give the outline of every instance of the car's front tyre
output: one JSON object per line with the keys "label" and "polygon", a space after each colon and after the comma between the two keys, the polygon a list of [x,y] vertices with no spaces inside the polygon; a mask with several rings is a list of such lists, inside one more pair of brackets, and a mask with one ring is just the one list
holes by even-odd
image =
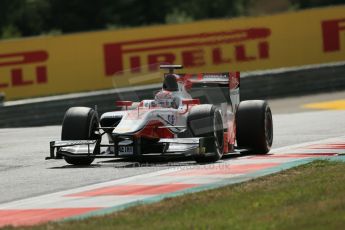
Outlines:
{"label": "car's front tyre", "polygon": [[[99,124],[99,120],[98,115],[96,111],[90,108],[86,107],[73,107],[68,109],[64,117],[62,127],[61,140],[94,140],[98,138],[95,132]],[[74,165],[89,165],[93,162],[94,158],[90,157],[66,156],[64,158],[67,163]]]}

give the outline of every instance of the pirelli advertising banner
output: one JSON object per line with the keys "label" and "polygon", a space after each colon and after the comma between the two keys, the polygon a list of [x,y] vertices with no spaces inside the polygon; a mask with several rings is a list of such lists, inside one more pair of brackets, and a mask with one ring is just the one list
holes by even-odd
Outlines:
{"label": "pirelli advertising banner", "polygon": [[0,92],[5,92],[7,100],[104,89],[157,82],[161,81],[162,74],[158,74],[157,63],[164,63],[183,64],[186,72],[216,72],[261,70],[340,61],[345,61],[345,6],[330,7],[263,17],[242,18],[223,20],[210,20],[185,24],[145,27],[134,29],[126,29],[58,36],[45,36],[25,39],[0,41]]}

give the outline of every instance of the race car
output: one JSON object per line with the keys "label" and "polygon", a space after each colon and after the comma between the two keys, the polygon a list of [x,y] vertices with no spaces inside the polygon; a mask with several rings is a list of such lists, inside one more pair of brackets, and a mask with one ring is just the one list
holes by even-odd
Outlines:
{"label": "race car", "polygon": [[267,102],[260,100],[250,100],[240,102],[240,72],[186,74],[176,73],[175,69],[182,69],[182,65],[161,65],[159,68],[169,70],[164,75],[162,87],[155,95],[153,99],[136,102],[128,101],[117,101],[118,110],[104,113],[99,117],[97,111],[91,108],[83,107],[72,107],[66,111],[62,125],[61,141],[50,141],[50,156],[45,159],[63,159],[68,163],[74,165],[90,165],[97,158],[139,158],[146,155],[155,156],[163,156],[180,155],[193,157],[197,163],[209,163],[217,161],[227,154],[232,153],[237,149],[245,149],[255,154],[265,154],[269,152],[273,141],[273,126],[271,110]]}

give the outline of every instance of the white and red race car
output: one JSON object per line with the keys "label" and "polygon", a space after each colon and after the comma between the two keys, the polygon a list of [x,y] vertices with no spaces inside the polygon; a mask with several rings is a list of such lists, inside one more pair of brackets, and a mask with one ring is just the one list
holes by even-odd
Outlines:
{"label": "white and red race car", "polygon": [[[223,155],[231,153],[237,149],[246,149],[256,154],[265,154],[269,152],[273,139],[273,126],[271,110],[266,101],[254,100],[240,102],[240,72],[224,73],[176,74],[173,69],[182,69],[181,65],[163,65],[161,69],[168,69],[169,73],[164,74],[164,80],[162,88],[152,100],[144,100],[140,102],[124,101],[116,101],[117,105],[123,110],[104,113],[100,118],[95,110],[85,107],[71,107],[65,114],[62,126],[61,141],[51,141],[50,146],[50,156],[46,159],[65,159],[67,163],[75,165],[89,165],[97,158],[139,157],[145,155],[158,155],[162,156],[179,155],[191,156],[198,162],[214,162],[221,159]],[[104,144],[103,136],[108,136],[108,143]]]}

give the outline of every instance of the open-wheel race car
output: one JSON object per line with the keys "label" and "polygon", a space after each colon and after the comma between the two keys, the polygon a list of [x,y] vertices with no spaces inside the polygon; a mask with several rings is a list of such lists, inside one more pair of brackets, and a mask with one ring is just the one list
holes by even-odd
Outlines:
{"label": "open-wheel race car", "polygon": [[[46,159],[64,159],[67,163],[75,165],[89,165],[97,158],[139,158],[145,155],[156,155],[163,156],[180,155],[191,156],[198,162],[214,162],[221,159],[223,155],[231,153],[238,149],[246,149],[255,154],[265,154],[269,152],[273,139],[273,127],[271,110],[266,101],[256,100],[240,101],[240,72],[187,74],[180,74],[174,73],[174,69],[182,69],[181,65],[162,65],[160,69],[168,69],[170,73],[165,73],[162,88],[155,94],[154,99],[137,102],[127,101],[117,101],[116,105],[122,109],[104,113],[100,118],[94,109],[85,107],[73,107],[67,110],[62,125],[61,141],[50,141],[50,156]],[[104,135],[109,139],[105,145]]]}

